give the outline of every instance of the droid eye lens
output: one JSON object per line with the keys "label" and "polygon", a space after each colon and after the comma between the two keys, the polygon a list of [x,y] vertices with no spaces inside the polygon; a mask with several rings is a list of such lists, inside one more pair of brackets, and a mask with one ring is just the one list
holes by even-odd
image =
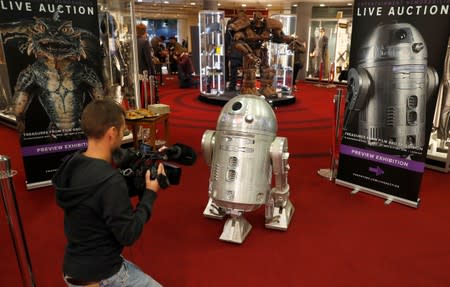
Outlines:
{"label": "droid eye lens", "polygon": [[397,31],[396,32],[396,38],[400,40],[402,40],[406,39],[407,35],[407,32],[404,30],[399,30]]}
{"label": "droid eye lens", "polygon": [[236,111],[242,108],[242,104],[241,102],[237,102],[232,105],[232,110],[235,111]]}

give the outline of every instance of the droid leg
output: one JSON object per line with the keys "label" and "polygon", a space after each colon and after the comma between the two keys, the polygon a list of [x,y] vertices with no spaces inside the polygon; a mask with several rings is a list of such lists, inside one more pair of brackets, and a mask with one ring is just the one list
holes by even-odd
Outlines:
{"label": "droid leg", "polygon": [[221,240],[233,243],[242,244],[246,238],[252,227],[250,223],[243,217],[241,211],[232,210],[230,215],[232,216],[226,220],[223,231],[220,237],[220,241]]}
{"label": "droid leg", "polygon": [[288,147],[286,138],[280,137],[276,137],[270,148],[273,170],[275,177],[275,186],[271,191],[266,206],[265,214],[266,218],[266,228],[281,230],[285,231],[288,227],[295,209],[289,199],[290,189],[287,179],[288,172],[290,168],[288,162],[289,154],[287,151]]}
{"label": "droid leg", "polygon": [[222,219],[225,217],[226,213],[224,209],[220,207],[213,203],[211,198],[209,198],[208,204],[204,210],[203,215],[208,218],[219,219],[221,220]]}
{"label": "droid leg", "polygon": [[275,229],[285,231],[287,230],[293,214],[295,209],[290,200],[288,198],[282,206],[274,206],[274,202],[273,197],[266,206],[266,220],[265,227],[271,229]]}

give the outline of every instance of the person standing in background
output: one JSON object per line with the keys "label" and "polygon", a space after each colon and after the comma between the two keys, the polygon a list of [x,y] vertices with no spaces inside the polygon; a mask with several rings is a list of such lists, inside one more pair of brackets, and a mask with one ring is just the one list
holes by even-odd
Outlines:
{"label": "person standing in background", "polygon": [[[328,44],[328,38],[325,30],[322,26],[319,31],[318,50],[318,56],[317,54],[318,60],[318,65],[323,64],[322,69],[322,78],[328,78],[329,65]],[[320,65],[319,68],[320,70]]]}
{"label": "person standing in background", "polygon": [[141,23],[136,25],[137,40],[138,60],[138,64],[139,74],[143,74],[144,69],[151,75],[155,75],[155,68],[152,60],[153,54],[152,49],[148,40],[147,26]]}
{"label": "person standing in background", "polygon": [[[149,75],[156,75],[156,71],[155,66],[153,62],[153,52],[148,39],[147,28],[148,27],[144,24],[141,23],[136,25],[137,43],[138,60],[138,64],[139,74],[143,76],[145,70]],[[146,78],[146,81],[141,81],[141,102],[142,108],[145,104],[145,94],[149,98],[151,94],[150,89],[152,87],[147,80],[150,80]],[[159,98],[158,93],[154,92],[155,97],[154,101],[159,104]],[[146,101],[152,103],[154,99],[149,99]],[[147,92],[144,91],[143,88],[147,88]],[[143,85],[147,85],[146,87]]]}
{"label": "person standing in background", "polygon": [[162,64],[166,62],[166,58],[168,54],[164,44],[165,38],[165,36],[161,35],[160,36],[156,36],[152,38],[150,42],[153,50],[154,55],[158,60],[157,64],[156,62],[155,64],[156,68],[156,73],[160,75],[160,85],[164,85],[163,81],[162,70]]}
{"label": "person standing in background", "polygon": [[293,85],[295,85],[297,80],[298,74],[298,73],[304,66],[304,60],[303,58],[306,51],[306,45],[305,41],[300,41],[302,45],[300,49],[295,50],[294,55],[294,61],[293,80]]}
{"label": "person standing in background", "polygon": [[178,65],[179,58],[183,50],[183,48],[181,44],[177,42],[177,38],[173,36],[169,38],[169,42],[167,46],[169,53],[170,71],[171,75],[177,73]]}

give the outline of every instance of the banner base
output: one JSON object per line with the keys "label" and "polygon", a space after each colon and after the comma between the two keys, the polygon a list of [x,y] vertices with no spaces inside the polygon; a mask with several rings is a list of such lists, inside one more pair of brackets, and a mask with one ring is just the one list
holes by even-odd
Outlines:
{"label": "banner base", "polygon": [[35,189],[43,187],[51,186],[52,184],[51,180],[47,180],[49,181],[44,181],[33,183],[28,184],[27,182],[26,186],[27,190]]}
{"label": "banner base", "polygon": [[351,193],[351,194],[355,194],[359,192],[363,192],[366,193],[386,199],[385,204],[385,205],[389,205],[391,202],[395,202],[406,205],[411,207],[418,208],[420,202],[420,198],[417,199],[417,202],[412,201],[384,193],[368,188],[360,186],[344,181],[337,179],[335,181],[336,184],[353,189]]}
{"label": "banner base", "polygon": [[334,176],[336,173],[336,171],[332,172],[333,171],[329,168],[325,169],[319,169],[317,172],[319,176],[326,178],[330,181],[334,181]]}

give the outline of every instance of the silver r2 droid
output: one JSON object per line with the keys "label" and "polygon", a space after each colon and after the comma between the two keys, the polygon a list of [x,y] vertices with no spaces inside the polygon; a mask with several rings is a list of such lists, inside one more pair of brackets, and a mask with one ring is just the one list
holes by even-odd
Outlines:
{"label": "silver r2 droid", "polygon": [[348,76],[348,96],[349,100],[345,122],[345,129],[351,118],[351,114],[358,114],[358,133],[366,137],[369,145],[378,145],[379,140],[403,147],[422,147],[425,143],[425,127],[427,99],[435,90],[438,85],[438,76],[434,68],[427,66],[427,48],[423,38],[419,31],[409,23],[396,23],[378,25],[360,50],[357,68],[350,69]]}
{"label": "silver r2 droid", "polygon": [[[212,166],[209,181],[209,201],[204,211],[204,215],[210,218],[223,219],[226,215],[230,216],[225,223],[220,239],[225,241],[242,244],[252,227],[248,221],[243,217],[243,213],[255,210],[265,204],[265,226],[272,229],[287,230],[290,221],[295,209],[289,199],[289,186],[287,180],[287,176],[289,168],[288,161],[289,157],[287,139],[283,137],[276,137],[277,123],[275,115],[271,107],[263,98],[252,95],[241,95],[230,100],[223,108],[218,120],[216,130],[208,130],[204,132],[202,139],[202,150],[208,165]],[[271,188],[272,172],[275,176],[275,187]]]}

